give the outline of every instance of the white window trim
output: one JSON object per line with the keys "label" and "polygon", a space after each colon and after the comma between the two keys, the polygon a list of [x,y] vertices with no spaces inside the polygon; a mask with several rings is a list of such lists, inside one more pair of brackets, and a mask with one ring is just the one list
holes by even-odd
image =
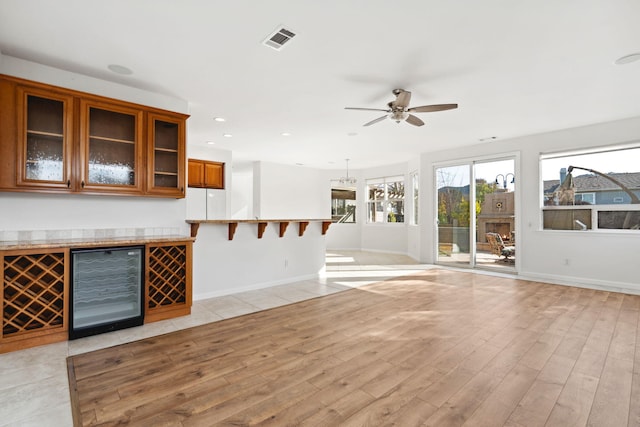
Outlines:
{"label": "white window trim", "polygon": [[[419,171],[414,171],[410,173],[411,191],[411,198],[412,202],[411,211],[411,216],[409,224],[415,226],[419,225],[419,217],[420,213],[419,208],[419,202],[420,198],[419,189]],[[405,191],[405,199],[406,197],[406,189]]]}
{"label": "white window trim", "polygon": [[[378,227],[381,226],[392,226],[394,227],[407,225],[406,202],[406,179],[404,175],[394,175],[390,176],[367,179],[365,180],[366,202],[366,220],[365,225]],[[383,222],[370,221],[369,212],[370,204],[379,202],[383,204],[383,212],[387,212],[387,208],[390,201],[397,201],[402,200],[404,208],[404,222],[389,222],[386,213],[383,217]],[[391,183],[393,182],[402,182],[405,190],[404,195],[402,199],[397,199],[389,200],[387,192],[387,183]],[[369,199],[369,185],[383,184],[384,192],[384,199]]]}
{"label": "white window trim", "polygon": [[[639,230],[619,229],[612,229],[598,228],[598,213],[601,211],[640,211],[640,205],[636,204],[568,205],[564,206],[548,205],[544,205],[545,195],[543,189],[543,181],[539,178],[540,192],[540,226],[539,230],[548,233],[587,233],[610,234],[636,234]],[[543,216],[545,210],[591,210],[591,216],[592,228],[585,230],[571,230],[545,229]],[[542,177],[542,164],[543,160],[590,154],[604,153],[634,149],[640,149],[638,141],[624,144],[604,145],[582,149],[550,152],[540,152],[538,160],[540,175]],[[575,194],[596,194],[589,192]]]}

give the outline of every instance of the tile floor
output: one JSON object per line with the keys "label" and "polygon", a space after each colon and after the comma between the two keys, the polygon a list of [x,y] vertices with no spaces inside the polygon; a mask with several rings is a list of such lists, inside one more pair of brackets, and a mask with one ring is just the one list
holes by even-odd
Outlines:
{"label": "tile floor", "polygon": [[203,300],[194,301],[191,315],[100,335],[28,349],[0,355],[0,426],[64,427],[73,425],[71,413],[66,361],[67,356],[78,354],[220,320],[333,293],[421,270],[433,267],[419,264],[410,258],[402,255],[352,251],[328,251],[327,256],[326,270],[318,280],[308,280],[252,291]]}

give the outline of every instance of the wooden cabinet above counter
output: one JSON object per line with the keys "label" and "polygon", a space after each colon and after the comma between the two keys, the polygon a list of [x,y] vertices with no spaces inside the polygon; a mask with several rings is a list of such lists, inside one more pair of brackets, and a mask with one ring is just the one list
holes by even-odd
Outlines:
{"label": "wooden cabinet above counter", "polygon": [[178,198],[184,197],[186,184],[185,132],[187,115],[176,113],[12,77],[0,75],[0,191],[49,192],[152,196]]}
{"label": "wooden cabinet above counter", "polygon": [[195,159],[188,159],[188,186],[198,188],[223,189],[225,188],[224,181],[224,163],[218,162]]}

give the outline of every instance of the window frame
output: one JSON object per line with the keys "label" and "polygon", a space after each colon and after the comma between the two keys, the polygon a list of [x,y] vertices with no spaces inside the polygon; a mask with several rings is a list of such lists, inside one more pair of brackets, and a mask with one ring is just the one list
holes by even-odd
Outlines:
{"label": "window frame", "polygon": [[[365,180],[365,187],[367,195],[366,206],[367,211],[366,224],[370,225],[377,224],[388,224],[401,225],[406,224],[406,179],[404,175],[393,175],[379,178],[373,178]],[[400,202],[402,206],[402,221],[390,221],[391,208],[392,204]],[[388,193],[389,185],[393,183],[402,183],[402,197],[390,199]],[[372,204],[380,205],[382,209],[380,210],[376,208],[375,212],[382,212],[382,221],[371,221]],[[384,189],[383,198],[371,198],[372,193],[370,188],[375,185]],[[393,214],[396,217],[401,214]]]}
{"label": "window frame", "polygon": [[[410,225],[419,225],[419,171],[414,171],[410,173],[410,181],[412,186],[411,191],[413,204],[411,216]],[[406,197],[406,190],[405,192],[405,199]]]}
{"label": "window frame", "polygon": [[[579,192],[581,193],[576,193],[574,197],[574,202],[577,204],[578,201],[583,202],[585,202],[584,198],[587,196],[593,201],[587,203],[591,205],[596,205],[596,192]],[[580,200],[577,199],[580,198]]]}
{"label": "window frame", "polygon": [[[350,186],[342,184],[338,181],[331,180],[331,208],[332,222],[342,224],[357,224],[358,222],[357,213],[358,215],[357,202],[357,195],[358,191],[356,186]],[[347,204],[345,201],[345,210],[349,206],[353,206],[354,213],[353,216],[353,221],[342,221],[333,219],[334,215],[334,200],[353,200],[353,203]],[[333,196],[333,190],[342,190],[353,191],[354,195],[354,199],[335,199]]]}
{"label": "window frame", "polygon": [[[585,164],[581,164],[580,156],[597,155],[634,150],[640,154],[640,142],[635,142],[630,144],[593,147],[581,150],[569,150],[539,154],[540,212],[539,230],[546,232],[564,232],[619,233],[626,234],[637,233],[640,229],[635,222],[640,214],[640,204],[631,202],[623,203],[617,197],[613,197],[610,203],[597,204],[599,191],[614,191],[607,189],[582,190],[574,193],[573,198],[568,197],[564,200],[572,199],[572,204],[559,204],[556,192],[546,192],[545,183],[550,181],[543,178],[545,160],[556,160],[561,159],[567,166],[573,166],[578,171],[576,177],[588,174],[596,176],[608,175],[612,173],[620,174],[625,173],[640,173],[633,170],[598,172],[598,165],[594,166],[589,163],[589,157],[585,158]],[[617,212],[627,212],[626,219],[633,218],[632,228],[614,227],[610,228],[599,225],[600,220],[607,215],[614,215]],[[567,224],[567,228],[555,228],[546,226],[545,221],[550,222],[550,218],[554,216],[563,217]],[[576,204],[578,195],[581,200],[583,195],[592,195],[595,204]],[[640,198],[640,188],[634,186],[626,188]],[[587,219],[587,228],[584,227],[585,221],[575,220],[576,216],[583,220]],[[574,228],[568,228],[571,219]],[[621,192],[625,192],[622,187],[615,191]],[[549,204],[549,200],[553,200],[553,204]],[[568,212],[565,214],[559,213],[563,211]],[[622,156],[635,158],[635,156]]]}

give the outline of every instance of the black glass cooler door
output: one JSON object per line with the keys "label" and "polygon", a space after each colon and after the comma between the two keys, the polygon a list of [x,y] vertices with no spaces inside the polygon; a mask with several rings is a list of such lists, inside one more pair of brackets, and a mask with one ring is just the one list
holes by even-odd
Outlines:
{"label": "black glass cooler door", "polygon": [[71,317],[70,339],[141,325],[144,317],[143,266],[144,246],[84,250],[72,250]]}

